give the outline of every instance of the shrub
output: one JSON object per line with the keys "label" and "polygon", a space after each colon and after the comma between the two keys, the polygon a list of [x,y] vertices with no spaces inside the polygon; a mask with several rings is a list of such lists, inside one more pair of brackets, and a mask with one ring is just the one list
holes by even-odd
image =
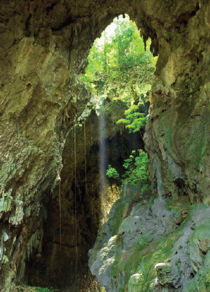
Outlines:
{"label": "shrub", "polygon": [[106,175],[108,178],[118,180],[119,178],[119,174],[115,168],[114,168],[110,165],[109,164],[107,171],[106,170]]}
{"label": "shrub", "polygon": [[125,159],[123,166],[125,168],[125,172],[123,176],[123,184],[129,184],[133,185],[140,184],[144,185],[148,183],[149,174],[148,169],[148,157],[147,153],[140,149],[141,150],[133,150],[131,154],[128,159]]}

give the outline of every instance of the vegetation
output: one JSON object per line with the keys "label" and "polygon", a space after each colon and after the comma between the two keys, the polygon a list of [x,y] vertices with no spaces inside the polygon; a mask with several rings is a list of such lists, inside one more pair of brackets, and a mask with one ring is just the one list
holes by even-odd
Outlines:
{"label": "vegetation", "polygon": [[104,98],[109,98],[109,100],[120,100],[126,103],[128,107],[133,104],[139,104],[146,101],[147,92],[150,90],[154,75],[156,60],[152,55],[149,49],[151,43],[147,41],[146,48],[143,40],[140,36],[140,33],[135,23],[130,20],[128,16],[124,18],[121,16],[114,19],[113,23],[103,32],[101,38],[96,40],[89,53],[88,60],[88,65],[86,68],[85,74],[81,76],[83,82],[89,86],[95,99],[95,107]]}
{"label": "vegetation", "polygon": [[[119,100],[125,105],[126,109],[122,118],[117,121],[117,124],[122,124],[131,133],[135,133],[145,126],[147,120],[145,112],[142,111],[142,107],[148,103],[148,97],[154,75],[156,60],[152,55],[149,49],[150,43],[145,44],[135,23],[130,20],[128,16],[120,17],[114,19],[113,23],[103,32],[101,38],[96,40],[90,51],[88,58],[88,65],[86,69],[85,74],[81,76],[83,82],[87,84],[91,90],[93,105],[96,111],[103,104],[104,100],[108,100],[111,104]],[[117,181],[121,180],[122,184],[146,184],[148,180],[148,158],[145,152],[140,149],[138,150],[133,150],[130,156],[124,161],[123,166],[125,171],[121,178],[116,169],[109,164],[106,174],[109,179],[113,179]]]}
{"label": "vegetation", "polygon": [[50,292],[52,291],[47,288],[44,288],[38,287],[36,288],[37,292]]}
{"label": "vegetation", "polygon": [[[146,153],[140,149],[138,150],[133,150],[131,154],[128,158],[124,160],[123,166],[125,170],[124,174],[123,174],[121,182],[123,184],[138,185],[136,184],[146,185],[148,182],[149,173],[148,172],[148,157]],[[110,165],[109,165],[107,170],[106,172],[106,176],[111,179],[118,180],[119,180],[119,174],[117,170]]]}
{"label": "vegetation", "polygon": [[138,184],[145,185],[148,183],[149,172],[148,171],[148,157],[146,153],[140,149],[141,150],[133,150],[130,156],[124,162],[123,166],[126,170],[123,176],[124,180],[123,179],[123,184],[129,184],[134,185]]}
{"label": "vegetation", "polygon": [[144,113],[140,112],[139,111],[139,106],[137,105],[132,105],[123,113],[125,114],[125,118],[123,118],[117,121],[117,124],[124,124],[130,133],[134,133],[139,131],[140,129],[146,125],[147,118],[146,118]]}
{"label": "vegetation", "polygon": [[23,286],[15,286],[14,291],[19,292],[55,292],[58,290],[50,290],[49,288],[35,287],[29,286],[25,286],[21,285]]}
{"label": "vegetation", "polygon": [[107,177],[111,179],[111,178],[116,179],[120,178],[119,177],[119,174],[115,168],[114,168],[110,165],[109,165],[107,170],[106,173]]}

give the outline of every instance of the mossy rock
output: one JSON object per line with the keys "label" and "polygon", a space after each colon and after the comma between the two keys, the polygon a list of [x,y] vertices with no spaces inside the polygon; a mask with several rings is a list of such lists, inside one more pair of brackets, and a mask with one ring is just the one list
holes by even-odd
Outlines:
{"label": "mossy rock", "polygon": [[29,286],[19,285],[21,286],[16,286],[13,291],[16,292],[55,292],[53,291],[48,288],[36,287]]}

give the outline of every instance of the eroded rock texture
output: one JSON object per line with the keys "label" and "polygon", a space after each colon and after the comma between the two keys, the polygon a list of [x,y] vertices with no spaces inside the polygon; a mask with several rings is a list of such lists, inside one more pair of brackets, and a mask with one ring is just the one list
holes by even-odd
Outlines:
{"label": "eroded rock texture", "polygon": [[[209,3],[200,1],[188,3],[166,1],[161,3],[152,1],[143,7],[150,16],[150,34],[152,26],[155,37],[153,42],[154,50],[158,49],[159,57],[156,74],[156,79],[153,89],[149,118],[145,138],[146,148],[150,157],[150,171],[154,189],[153,193],[148,197],[141,189],[124,191],[119,201],[114,205],[108,222],[101,229],[93,249],[91,250],[89,265],[93,274],[95,274],[107,291],[208,291],[210,287],[209,277],[210,273],[209,255],[210,251],[209,216],[209,207],[202,205],[190,207],[199,201],[209,205],[209,157],[210,106],[209,101],[209,21],[207,15],[209,8]],[[153,17],[154,8],[158,10]],[[204,244],[205,252],[201,251]]]}
{"label": "eroded rock texture", "polygon": [[[39,254],[36,249],[27,262],[25,280],[31,285],[61,288],[67,291],[86,291],[90,288],[95,292],[97,286],[88,269],[88,251],[93,245],[96,238],[98,228],[106,219],[110,208],[119,195],[119,192],[116,186],[109,187],[107,181],[106,188],[107,196],[103,196],[101,192],[99,166],[99,125],[100,117],[93,112],[82,127],[75,127],[69,134],[66,141],[63,153],[63,167],[61,173],[61,181],[52,193],[45,195],[46,199],[44,205],[47,217],[43,227],[43,241],[42,243],[43,251]],[[116,117],[120,117],[124,109],[118,101],[117,107],[118,109],[118,115],[115,111],[115,116],[111,115],[109,111],[105,111],[106,129],[104,138],[106,145],[106,164],[110,163],[117,168],[121,167],[121,161],[128,157],[132,149],[139,148],[141,140],[139,134],[131,135],[120,126],[115,127]]]}
{"label": "eroded rock texture", "polygon": [[0,247],[1,270],[0,281],[2,291],[9,291],[12,282],[23,279],[25,274],[25,263],[30,257],[33,250],[42,253],[43,225],[46,213],[44,206],[49,195],[59,181],[62,167],[62,156],[67,135],[78,117],[82,114],[89,99],[89,94],[79,80],[78,75],[85,66],[87,53],[96,36],[119,14],[128,13],[137,23],[145,39],[150,36],[152,40],[151,50],[159,56],[155,82],[151,99],[150,119],[147,128],[146,145],[151,161],[151,177],[159,196],[183,196],[192,203],[197,202],[209,203],[210,152],[209,143],[210,116],[209,93],[210,89],[209,76],[209,61],[210,4],[208,0],[176,1],[155,0],[127,1],[123,0],[111,1],[56,1],[11,1],[0,0],[0,154],[0,216],[1,220],[0,227],[1,236]]}

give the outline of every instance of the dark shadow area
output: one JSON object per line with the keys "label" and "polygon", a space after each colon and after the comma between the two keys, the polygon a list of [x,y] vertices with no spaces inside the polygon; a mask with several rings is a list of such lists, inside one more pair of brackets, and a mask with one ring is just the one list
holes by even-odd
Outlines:
{"label": "dark shadow area", "polygon": [[[95,114],[92,114],[86,123],[84,137],[84,126],[81,128],[77,128],[76,136],[74,132],[70,133],[65,146],[63,157],[63,169],[61,175],[61,182],[54,192],[47,195],[45,204],[46,218],[43,228],[42,252],[35,252],[27,263],[26,270],[26,282],[31,285],[56,288],[60,291],[72,291],[70,292],[86,291],[87,287],[94,287],[91,289],[97,289],[97,283],[94,278],[90,273],[88,266],[88,251],[94,244],[102,217],[101,210],[101,206],[99,170],[99,156],[98,131],[97,131],[99,119]],[[107,157],[106,166],[110,163],[120,171],[118,172],[123,172],[122,165],[122,161],[130,155],[131,150],[143,147],[143,142],[142,138],[143,132],[134,134],[129,134],[127,130],[121,131],[110,123],[108,123],[111,128],[109,132],[110,136],[105,138],[107,153]],[[76,152],[74,148],[75,143],[74,139],[76,139]]]}

